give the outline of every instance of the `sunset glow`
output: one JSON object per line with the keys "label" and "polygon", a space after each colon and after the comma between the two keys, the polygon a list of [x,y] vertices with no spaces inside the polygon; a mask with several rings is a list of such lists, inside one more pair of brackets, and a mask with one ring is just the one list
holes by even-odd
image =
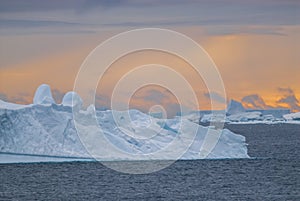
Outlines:
{"label": "sunset glow", "polygon": [[[59,104],[63,94],[73,89],[75,78],[83,61],[90,52],[103,41],[123,31],[137,28],[154,27],[170,29],[184,34],[190,37],[205,49],[218,67],[225,85],[228,100],[235,99],[243,102],[244,106],[254,109],[261,108],[289,108],[296,111],[300,109],[300,84],[299,80],[300,70],[300,27],[299,2],[293,1],[267,1],[261,5],[259,1],[246,2],[232,1],[235,5],[232,9],[240,11],[234,14],[219,1],[213,4],[198,3],[193,1],[189,6],[184,3],[171,4],[155,2],[150,6],[146,3],[138,3],[134,1],[129,1],[128,5],[121,3],[119,5],[114,3],[81,6],[85,2],[78,0],[74,7],[66,9],[65,4],[58,8],[57,3],[49,1],[50,8],[27,7],[23,10],[16,9],[13,4],[2,2],[0,16],[1,21],[0,36],[0,95],[2,100],[25,104],[31,103],[35,89],[42,83],[50,84],[55,99]],[[111,69],[99,83],[98,94],[100,98],[96,100],[100,107],[109,107],[109,98],[114,86],[121,76],[129,70],[144,64],[155,63],[166,65],[181,73],[189,81],[197,95],[201,110],[210,109],[210,101],[205,84],[201,80],[185,62],[174,56],[157,52],[145,51],[128,55],[114,63]],[[174,97],[167,96],[152,102],[141,102],[141,97],[146,97],[151,91],[162,92],[156,87],[148,87],[138,92],[131,102],[131,107],[147,110],[160,101],[164,105],[175,103]],[[205,9],[217,9],[219,13],[204,14]],[[151,15],[155,10],[160,10],[159,14]],[[269,8],[263,12],[260,7]],[[123,17],[116,20],[116,14]],[[141,14],[139,7],[145,8]],[[36,1],[27,1],[33,5]]]}

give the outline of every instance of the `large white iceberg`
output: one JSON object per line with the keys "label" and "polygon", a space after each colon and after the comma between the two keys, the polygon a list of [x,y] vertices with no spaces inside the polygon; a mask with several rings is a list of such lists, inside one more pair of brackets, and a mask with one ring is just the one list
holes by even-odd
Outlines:
{"label": "large white iceberg", "polygon": [[[46,156],[75,157],[88,158],[92,157],[85,147],[87,146],[90,150],[90,144],[83,144],[85,136],[79,135],[78,130],[89,133],[98,131],[85,116],[96,114],[97,125],[102,129],[105,140],[92,142],[103,148],[110,144],[122,152],[143,157],[136,157],[137,160],[158,159],[174,160],[172,152],[178,150],[184,150],[180,158],[185,159],[220,158],[248,158],[245,137],[233,133],[227,129],[219,130],[201,126],[192,122],[185,118],[177,117],[173,119],[160,119],[154,118],[137,110],[121,111],[96,111],[92,105],[86,110],[81,110],[77,113],[83,118],[83,121],[75,125],[72,110],[74,106],[82,103],[80,97],[74,93],[68,93],[60,105],[56,104],[51,101],[52,97],[50,89],[47,85],[44,85],[37,90],[34,104],[26,106],[17,107],[4,102],[2,102],[0,109],[0,119],[1,123],[0,132],[0,152]],[[125,158],[123,154],[118,155],[114,154],[109,150],[102,149],[101,159],[106,160],[127,160],[133,158]],[[173,143],[174,149],[167,153],[151,157],[151,153],[159,152]],[[215,138],[216,142],[211,149],[207,149],[206,139],[211,140]],[[115,118],[119,120],[116,124]]]}
{"label": "large white iceberg", "polygon": [[[83,146],[75,128],[70,107],[55,105],[50,106],[44,105],[35,105],[30,107],[14,110],[0,109],[1,128],[0,129],[0,152],[57,156],[80,157],[91,157]],[[149,153],[157,151],[167,146],[171,141],[177,137],[182,137],[178,131],[181,119],[179,118],[164,120],[160,119],[156,119],[136,110],[129,110],[134,130],[129,130],[133,127],[128,127],[127,123],[116,125],[113,119],[113,111],[97,111],[98,122],[103,130],[108,141],[118,148],[124,151],[132,154]],[[245,140],[245,137],[235,134],[228,130],[223,130],[216,145],[207,158],[248,158]],[[186,136],[193,136],[192,131],[197,130],[197,133],[186,153],[182,157],[182,159],[194,159],[201,158],[200,148],[207,133],[209,128],[201,126],[187,120],[182,120]],[[145,139],[139,138],[139,136],[146,137],[146,130],[160,130],[157,135],[149,139]],[[115,156],[111,156],[107,153],[105,160],[121,160],[125,158]],[[161,159],[171,159],[161,155]],[[178,142],[178,148],[183,145]],[[132,131],[130,136],[127,131]],[[90,129],[87,125],[84,129]],[[122,114],[118,117],[122,119]]]}

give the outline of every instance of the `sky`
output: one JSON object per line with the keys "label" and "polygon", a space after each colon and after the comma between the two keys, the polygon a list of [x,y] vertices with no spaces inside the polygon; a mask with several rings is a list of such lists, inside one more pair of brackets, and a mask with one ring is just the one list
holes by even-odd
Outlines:
{"label": "sky", "polygon": [[[187,63],[171,55],[149,51],[134,53],[115,62],[99,83],[97,90],[96,101],[99,107],[109,108],[111,94],[117,81],[130,70],[137,66],[155,62],[160,62],[180,72],[190,83],[197,96],[199,103],[198,109],[210,109],[210,99],[221,102],[225,100],[234,99],[242,102],[245,107],[255,109],[288,108],[294,111],[300,111],[300,56],[300,2],[296,0],[281,1],[277,0],[258,1],[220,0],[213,1],[181,0],[148,1],[138,0],[99,0],[61,0],[44,1],[34,0],[0,0],[0,99],[7,101],[24,104],[31,103],[36,89],[40,84],[45,83],[50,85],[55,99],[59,104],[64,93],[73,90],[75,79],[81,65],[88,54],[102,42],[117,34],[134,29],[149,28],[156,28],[169,29],[186,35],[191,38],[204,48],[215,63],[222,77],[226,91],[226,97],[221,96],[218,92],[208,93],[207,88],[203,82],[190,67]],[[178,110],[178,101],[175,94],[165,88],[153,85],[141,88],[135,92],[130,101],[130,107],[136,108],[146,111],[157,105],[163,105],[169,113]],[[152,72],[148,74],[163,79],[168,77],[155,72],[152,66]]]}

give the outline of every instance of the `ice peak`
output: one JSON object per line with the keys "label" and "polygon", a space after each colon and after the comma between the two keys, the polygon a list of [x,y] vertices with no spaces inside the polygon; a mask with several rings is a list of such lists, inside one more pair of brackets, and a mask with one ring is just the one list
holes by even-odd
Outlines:
{"label": "ice peak", "polygon": [[33,99],[33,104],[54,104],[55,102],[52,96],[51,90],[49,85],[45,84],[43,84],[39,86],[36,91]]}
{"label": "ice peak", "polygon": [[64,96],[62,101],[62,105],[65,106],[75,107],[76,106],[81,107],[82,105],[82,100],[78,94],[76,92],[70,91],[71,92],[67,92]]}

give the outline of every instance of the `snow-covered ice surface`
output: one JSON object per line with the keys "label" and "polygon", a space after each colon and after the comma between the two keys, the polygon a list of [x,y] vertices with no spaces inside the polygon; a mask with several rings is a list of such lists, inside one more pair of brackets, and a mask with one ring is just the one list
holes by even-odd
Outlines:
{"label": "snow-covered ice surface", "polygon": [[0,100],[0,109],[4,109],[15,110],[28,107],[32,106],[30,105],[23,105],[11,103]]}
{"label": "snow-covered ice surface", "polygon": [[[0,151],[5,152],[23,154],[29,154],[53,156],[82,157],[90,157],[80,140],[74,125],[73,118],[70,107],[52,104],[54,105],[35,105],[16,110],[0,109],[1,128],[0,129]],[[131,131],[128,122],[120,125],[116,125],[111,111],[97,111],[98,122],[103,130],[108,141],[121,150],[131,154],[145,154],[157,151],[164,148],[177,137],[181,136],[179,132],[179,125],[183,126],[185,132],[190,132],[196,129],[197,134],[190,147],[186,153],[182,156],[182,159],[195,159],[200,158],[200,149],[206,134],[210,128],[203,127],[184,119],[182,125],[179,118],[164,120],[160,119],[156,119],[136,110],[130,110],[129,113],[132,121],[130,122],[135,130]],[[212,152],[208,156],[208,158],[248,158],[247,151],[244,137],[233,133],[228,130],[223,130],[219,140]],[[121,160],[125,158],[112,156],[108,152],[104,160]],[[160,132],[150,139],[144,139],[138,137],[151,137],[151,132],[145,132],[149,130]],[[160,159],[170,159],[162,155]],[[90,128],[83,125],[84,130]],[[119,117],[122,118],[123,113],[121,112]],[[178,147],[184,145],[179,143]],[[129,136],[127,132],[131,132]]]}
{"label": "snow-covered ice surface", "polygon": [[191,113],[186,115],[181,116],[182,118],[188,120],[197,124],[199,124],[200,118],[201,120],[201,114],[200,116],[199,112],[193,112],[195,113]]}

